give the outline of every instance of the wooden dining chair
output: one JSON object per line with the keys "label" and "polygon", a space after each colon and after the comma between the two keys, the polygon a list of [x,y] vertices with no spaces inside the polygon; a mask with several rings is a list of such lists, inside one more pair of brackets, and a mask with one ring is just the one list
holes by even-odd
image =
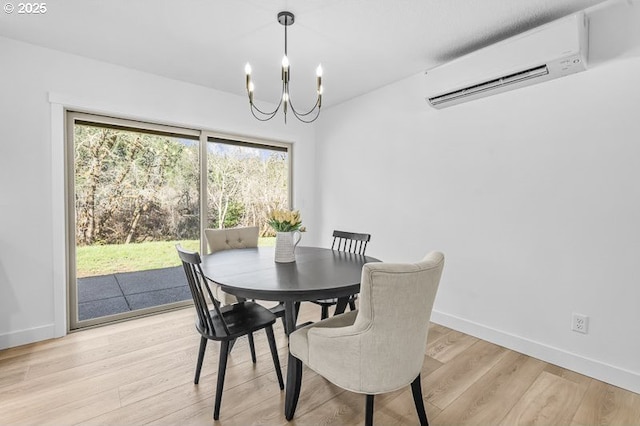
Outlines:
{"label": "wooden dining chair", "polygon": [[419,263],[368,263],[363,266],[361,281],[360,306],[358,310],[335,316],[299,329],[290,335],[289,346],[290,352],[289,367],[300,373],[286,395],[288,402],[285,415],[289,421],[293,418],[300,391],[302,363],[337,386],[350,391],[366,395],[365,424],[370,426],[373,422],[374,395],[396,391],[410,384],[420,424],[428,425],[422,394],[420,374],[423,366],[430,318],[444,264],[444,254],[435,251],[427,254]]}
{"label": "wooden dining chair", "polygon": [[[368,242],[370,241],[371,235],[369,234],[349,232],[334,230],[333,233],[333,240],[331,249],[341,251],[365,255]],[[336,297],[329,299],[322,299],[310,301],[313,303],[321,306],[321,319],[328,319],[329,307],[336,305],[338,301]],[[348,303],[351,311],[356,309],[355,301],[357,300],[357,294],[349,297]]]}
{"label": "wooden dining chair", "polygon": [[[253,333],[264,328],[267,336],[280,389],[282,390],[284,386],[273,329],[273,325],[277,317],[265,307],[250,301],[241,302],[222,306],[212,290],[202,271],[200,255],[196,252],[187,251],[177,244],[176,248],[183,265],[197,314],[196,328],[201,336],[199,351],[195,374],[194,383],[198,385],[206,347],[208,340],[221,341],[213,418],[218,421],[219,416],[228,356],[231,344],[238,338],[246,334],[253,343]],[[254,349],[252,343],[252,361],[256,362]],[[212,301],[212,310],[206,300]]]}
{"label": "wooden dining chair", "polygon": [[[259,239],[259,230],[258,226],[252,226],[250,227],[240,227],[219,229],[209,228],[205,229],[205,235],[208,243],[210,254],[224,250],[248,248],[257,247]],[[214,289],[219,301],[225,304],[238,302],[238,299],[234,296],[224,292],[218,285],[214,284]],[[284,305],[282,302],[268,309],[284,322]]]}

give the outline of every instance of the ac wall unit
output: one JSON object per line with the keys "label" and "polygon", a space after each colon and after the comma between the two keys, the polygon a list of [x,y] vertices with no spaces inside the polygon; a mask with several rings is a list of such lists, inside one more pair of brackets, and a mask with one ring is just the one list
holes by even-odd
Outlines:
{"label": "ac wall unit", "polygon": [[470,53],[426,72],[425,86],[428,92],[427,101],[435,108],[440,109],[461,103],[576,73],[586,69],[588,30],[585,15],[581,12],[552,22]]}

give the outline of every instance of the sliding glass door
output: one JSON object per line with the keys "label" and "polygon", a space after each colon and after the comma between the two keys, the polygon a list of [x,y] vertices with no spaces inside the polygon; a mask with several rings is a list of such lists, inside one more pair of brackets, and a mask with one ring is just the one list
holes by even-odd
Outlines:
{"label": "sliding glass door", "polygon": [[190,249],[200,250],[199,137],[183,130],[77,114],[72,114],[70,126],[73,140],[68,153],[72,156],[73,201],[71,206],[74,249],[72,254],[75,267],[71,272],[75,285],[70,289],[71,299],[70,319],[71,329],[183,305],[191,300],[190,294],[176,256],[175,245],[180,244]]}
{"label": "sliding glass door", "polygon": [[71,330],[190,305],[191,297],[175,248],[176,243],[193,251],[207,252],[206,242],[201,237],[205,228],[224,228],[242,226],[259,226],[261,245],[273,244],[273,233],[266,223],[266,214],[270,209],[291,207],[291,146],[285,143],[252,141],[220,137],[203,130],[186,129],[80,113],[69,113],[67,124],[67,225],[68,232],[69,322]]}

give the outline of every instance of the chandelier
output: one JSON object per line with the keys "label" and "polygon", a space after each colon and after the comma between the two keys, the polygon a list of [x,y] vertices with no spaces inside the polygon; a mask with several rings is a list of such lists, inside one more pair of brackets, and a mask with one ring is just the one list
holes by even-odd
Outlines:
{"label": "chandelier", "polygon": [[286,124],[288,110],[290,110],[297,119],[305,123],[310,123],[316,120],[319,116],[322,103],[322,94],[323,90],[322,81],[322,68],[320,64],[316,69],[317,91],[317,98],[314,106],[308,112],[300,112],[296,110],[289,94],[290,64],[287,55],[287,27],[294,23],[294,14],[287,11],[283,11],[277,14],[278,22],[284,26],[284,56],[282,59],[282,90],[279,103],[273,111],[266,112],[257,107],[254,102],[254,85],[251,79],[251,67],[248,62],[245,67],[246,81],[246,88],[249,100],[251,111],[255,118],[261,121],[267,121],[273,118],[282,106],[284,114],[284,120]]}

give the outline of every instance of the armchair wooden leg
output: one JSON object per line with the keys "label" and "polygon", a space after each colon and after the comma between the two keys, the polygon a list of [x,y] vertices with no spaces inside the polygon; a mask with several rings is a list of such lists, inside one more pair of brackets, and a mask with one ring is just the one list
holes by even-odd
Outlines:
{"label": "armchair wooden leg", "polygon": [[251,333],[250,332],[247,336],[248,338],[250,349],[252,361],[255,365],[256,361],[255,345],[254,343],[253,334]]}
{"label": "armchair wooden leg", "polygon": [[293,418],[296,408],[300,392],[302,377],[302,362],[289,353],[287,375],[285,403],[285,418],[289,421]]}
{"label": "armchair wooden leg", "polygon": [[284,389],[284,385],[282,373],[278,355],[277,350],[274,334],[272,326],[265,327],[265,330],[267,335],[270,348],[278,380],[280,389]]}
{"label": "armchair wooden leg", "polygon": [[218,371],[217,385],[215,399],[214,411],[213,416],[214,420],[218,420],[220,411],[221,402],[223,389],[225,376],[227,360],[229,351],[229,341],[221,341],[220,356]]}
{"label": "armchair wooden leg", "polygon": [[418,375],[411,385],[414,401],[421,426],[428,426],[428,421],[425,409],[424,404],[421,387],[421,382],[420,375]]}
{"label": "armchair wooden leg", "polygon": [[365,426],[372,426],[373,424],[373,417],[374,399],[374,395],[366,395],[366,400],[365,421]]}
{"label": "armchair wooden leg", "polygon": [[202,366],[202,364],[205,352],[208,339],[204,337],[201,337],[201,341],[200,344],[198,357],[196,369],[194,381],[194,384],[198,384]]}

